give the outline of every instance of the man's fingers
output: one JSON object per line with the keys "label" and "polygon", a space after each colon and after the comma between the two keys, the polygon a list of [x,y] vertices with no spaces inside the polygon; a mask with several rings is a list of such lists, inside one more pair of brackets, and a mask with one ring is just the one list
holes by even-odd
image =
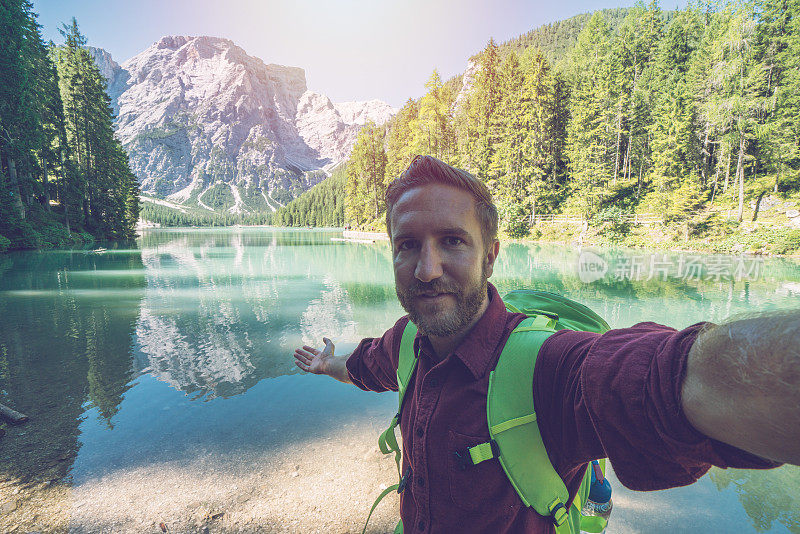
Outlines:
{"label": "man's fingers", "polygon": [[319,354],[319,351],[313,350],[315,351],[308,351],[300,349],[296,349],[295,351],[295,355],[301,355],[307,358],[312,359]]}
{"label": "man's fingers", "polygon": [[[305,345],[301,348],[298,348],[294,350],[295,365],[305,372],[312,372],[311,367],[315,360],[319,357],[322,352],[317,348]],[[322,338],[326,345],[325,350],[332,355],[333,352],[333,345],[329,338]]]}

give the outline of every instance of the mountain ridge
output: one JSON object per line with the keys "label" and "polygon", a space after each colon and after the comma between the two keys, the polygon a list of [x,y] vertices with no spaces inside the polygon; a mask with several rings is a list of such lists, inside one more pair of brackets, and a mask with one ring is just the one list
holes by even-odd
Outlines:
{"label": "mountain ridge", "polygon": [[[209,36],[169,36],[164,37],[120,65],[104,49],[88,47],[108,83],[108,90],[116,116],[116,132],[129,154],[132,169],[139,179],[143,193],[212,211],[239,213],[273,211],[327,176],[329,170],[347,158],[361,126],[369,120],[382,124],[395,114],[394,108],[378,100],[335,104],[326,96],[308,89],[303,68],[268,63],[248,53],[229,39]],[[222,200],[212,207],[202,200],[210,193],[212,197]]]}

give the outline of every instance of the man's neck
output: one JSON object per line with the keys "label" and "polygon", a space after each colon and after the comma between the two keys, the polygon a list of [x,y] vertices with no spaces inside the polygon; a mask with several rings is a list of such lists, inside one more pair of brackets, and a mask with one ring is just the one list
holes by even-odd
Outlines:
{"label": "man's neck", "polygon": [[474,317],[467,325],[454,335],[446,337],[432,336],[428,337],[439,361],[443,360],[457,348],[483,316],[488,308],[490,300],[487,294],[483,302]]}

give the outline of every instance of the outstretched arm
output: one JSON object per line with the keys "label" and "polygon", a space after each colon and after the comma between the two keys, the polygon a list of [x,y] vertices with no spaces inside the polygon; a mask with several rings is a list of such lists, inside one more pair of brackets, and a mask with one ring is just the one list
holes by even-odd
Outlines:
{"label": "outstretched arm", "polygon": [[800,311],[734,321],[727,324],[713,326],[699,334],[689,354],[685,379],[682,388],[682,407],[690,423],[699,431],[712,438],[768,459],[800,465]]}
{"label": "outstretched arm", "polygon": [[322,337],[326,347],[321,351],[315,348],[308,346],[296,349],[294,353],[295,363],[302,370],[315,374],[325,374],[345,383],[352,383],[346,367],[347,356],[338,357],[334,355],[334,345],[329,338]]}

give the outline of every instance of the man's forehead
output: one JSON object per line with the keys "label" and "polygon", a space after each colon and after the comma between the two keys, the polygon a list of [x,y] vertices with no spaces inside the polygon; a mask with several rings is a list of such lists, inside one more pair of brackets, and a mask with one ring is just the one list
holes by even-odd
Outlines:
{"label": "man's forehead", "polygon": [[437,184],[427,184],[422,186],[408,190],[400,197],[392,209],[391,220],[392,239],[405,235],[424,233],[455,233],[447,230],[459,230],[459,234],[480,232],[480,226],[476,215],[474,199],[470,193],[454,187]]}
{"label": "man's forehead", "polygon": [[444,184],[425,184],[405,191],[398,199],[391,212],[392,223],[399,222],[418,213],[433,212],[443,217],[464,217],[475,216],[475,199],[468,191]]}

